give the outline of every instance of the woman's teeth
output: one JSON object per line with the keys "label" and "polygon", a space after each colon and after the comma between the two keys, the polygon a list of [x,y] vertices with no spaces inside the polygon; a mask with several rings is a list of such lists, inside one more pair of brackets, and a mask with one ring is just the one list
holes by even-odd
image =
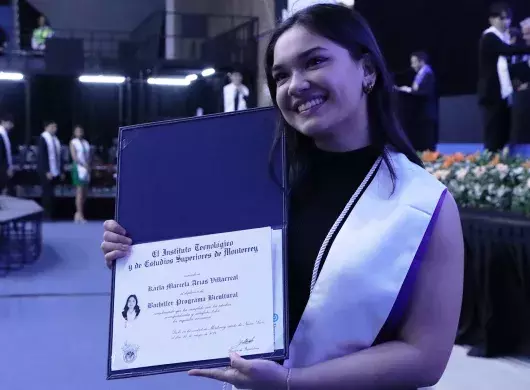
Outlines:
{"label": "woman's teeth", "polygon": [[324,101],[324,99],[322,98],[315,98],[303,104],[298,107],[298,112],[300,113],[318,105],[322,104]]}

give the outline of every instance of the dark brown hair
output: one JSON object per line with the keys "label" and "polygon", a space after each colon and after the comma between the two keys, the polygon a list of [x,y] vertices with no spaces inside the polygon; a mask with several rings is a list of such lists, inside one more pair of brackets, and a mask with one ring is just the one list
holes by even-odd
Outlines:
{"label": "dark brown hair", "polygon": [[[391,148],[406,155],[408,159],[419,166],[423,166],[421,160],[409,142],[401,127],[396,115],[394,96],[394,83],[387,69],[386,63],[375,38],[368,24],[362,16],[354,10],[345,6],[328,4],[319,4],[303,9],[283,22],[273,33],[266,50],[265,67],[268,86],[273,103],[277,108],[276,94],[277,86],[272,74],[272,68],[274,64],[274,49],[280,36],[295,25],[300,25],[315,33],[328,39],[348,50],[353,59],[357,61],[367,56],[378,75],[374,87],[368,96],[368,114],[372,145],[381,150],[384,160],[390,171],[393,183],[395,183],[395,171],[392,166],[387,148]],[[291,186],[296,183],[307,167],[309,152],[314,144],[312,140],[294,129],[281,116],[273,147],[273,151],[285,135],[290,174],[290,182]]]}

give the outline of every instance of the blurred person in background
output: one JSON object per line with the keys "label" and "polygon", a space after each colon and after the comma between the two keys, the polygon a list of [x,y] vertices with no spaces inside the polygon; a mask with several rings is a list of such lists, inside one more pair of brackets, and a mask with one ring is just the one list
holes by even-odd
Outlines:
{"label": "blurred person in background", "polygon": [[74,128],[73,137],[69,144],[72,161],[72,167],[71,171],[72,179],[72,183],[76,189],[76,196],[75,200],[76,210],[74,217],[74,222],[79,223],[85,223],[86,221],[84,214],[84,205],[86,200],[87,192],[90,180],[91,166],[90,145],[84,137],[84,129],[79,125]]}
{"label": "blurred person in background", "polygon": [[[514,90],[511,117],[510,145],[513,147],[519,144],[526,144],[530,143],[530,55],[515,55],[510,58],[509,71]],[[510,38],[513,45],[524,45],[524,40],[521,30],[517,28],[510,28]]]}
{"label": "blurred person in background", "polygon": [[523,39],[526,43],[526,44],[530,46],[530,18],[527,18],[520,23],[521,26]]}
{"label": "blurred person in background", "polygon": [[56,135],[57,131],[57,124],[53,121],[46,121],[44,130],[39,138],[38,145],[38,151],[37,170],[40,178],[42,193],[42,206],[44,209],[44,215],[45,219],[49,219],[53,218],[54,212],[55,188],[60,180],[62,171],[61,162],[61,145]]}
{"label": "blurred person in background", "polygon": [[14,126],[14,122],[12,116],[8,114],[5,114],[0,117],[0,196],[9,188],[9,182],[14,173],[13,168],[12,149],[9,134]]}
{"label": "blurred person in background", "polygon": [[38,51],[44,51],[46,47],[46,40],[54,36],[54,32],[50,26],[47,23],[45,16],[39,16],[38,23],[39,27],[34,30],[33,32],[31,44],[33,50]]}
{"label": "blurred person in background", "polygon": [[9,37],[4,28],[0,27],[0,55],[3,55],[7,49],[9,41]]}
{"label": "blurred person in background", "polygon": [[[513,86],[515,91],[520,91],[528,89],[530,78],[530,54],[513,55],[509,60],[509,71]],[[513,26],[509,31],[511,44],[518,46],[524,45],[524,41],[522,33],[520,29]]]}
{"label": "blurred person in background", "polygon": [[417,107],[421,110],[415,115],[417,119],[417,129],[412,129],[413,133],[411,139],[416,150],[422,151],[429,150],[433,151],[436,150],[438,127],[438,104],[435,75],[429,63],[429,58],[426,52],[416,52],[411,55],[410,61],[411,67],[416,74],[411,86],[402,86],[397,88],[403,92],[408,93],[422,98],[421,104]]}
{"label": "blurred person in background", "polygon": [[235,111],[244,110],[248,108],[247,101],[249,94],[249,90],[243,83],[243,79],[242,74],[238,71],[234,71],[229,74],[230,83],[223,87],[223,92],[224,112],[231,112]]}
{"label": "blurred person in background", "polygon": [[509,69],[509,62],[514,55],[530,54],[530,45],[512,45],[510,41],[509,29],[512,21],[512,9],[505,3],[493,3],[489,11],[489,19],[490,27],[484,31],[479,43],[479,64],[478,97],[482,111],[484,128],[484,145],[487,150],[497,151],[505,147],[510,138],[511,120],[511,108],[514,90]]}

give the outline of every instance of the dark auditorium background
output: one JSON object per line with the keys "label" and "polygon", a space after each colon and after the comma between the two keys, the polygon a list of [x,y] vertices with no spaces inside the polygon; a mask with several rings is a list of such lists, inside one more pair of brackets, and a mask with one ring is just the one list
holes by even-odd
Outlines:
{"label": "dark auditorium background", "polygon": [[[438,80],[440,95],[445,96],[472,94],[476,93],[478,42],[482,33],[488,26],[488,7],[493,2],[486,0],[446,0],[442,1],[402,0],[397,1],[389,0],[357,0],[355,6],[369,21],[387,59],[390,68],[395,72],[406,70],[409,65],[409,57],[405,54],[425,50],[429,55]],[[530,14],[530,0],[513,0],[509,2],[513,7],[514,15],[513,26]]]}
{"label": "dark auditorium background", "polygon": [[[183,220],[166,211],[188,209],[193,201],[207,218],[213,217],[204,205],[232,198],[218,189],[242,189],[250,178],[261,180],[258,174],[247,175],[234,186],[225,185],[231,169],[218,168],[230,147],[245,152],[245,161],[262,162],[269,181],[268,163],[247,146],[252,142],[269,151],[262,139],[273,138],[277,112],[272,109],[263,65],[266,47],[272,31],[286,14],[289,0],[0,0],[0,305],[0,390],[114,390],[175,389],[220,390],[223,386],[182,374],[109,381],[104,370],[108,364],[110,296],[115,284],[102,256],[103,220],[137,220],[141,215],[167,233],[165,226],[201,225],[196,215]],[[355,0],[355,7],[368,21],[396,80],[396,114],[429,173],[445,185],[459,207],[465,246],[463,300],[457,333],[449,364],[436,390],[530,390],[530,67],[527,89],[518,91],[513,73],[513,105],[498,128],[511,136],[504,149],[485,151],[483,117],[477,97],[480,37],[489,26],[488,9],[493,0]],[[254,111],[222,117],[223,127],[191,117],[226,112],[229,104],[236,111],[246,87],[250,95],[241,101]],[[46,40],[46,50],[33,48],[32,37],[43,15],[56,35]],[[515,26],[530,16],[530,0],[509,0]],[[57,122],[61,151],[53,156],[53,129],[43,133],[46,121]],[[411,68],[411,53],[427,52],[430,66]],[[261,201],[249,202],[245,219],[268,210]],[[416,147],[413,137],[428,134],[437,150]],[[142,203],[117,217],[127,193]],[[85,164],[75,159],[80,153],[89,161],[88,179],[80,179]],[[163,142],[158,138],[166,131],[183,141]],[[71,139],[75,125],[81,125],[85,139]],[[286,226],[285,208],[277,208],[284,218],[266,226]],[[488,81],[500,79],[492,59]],[[174,131],[183,117],[191,133]],[[132,290],[140,301],[144,314],[148,296]],[[510,60],[525,67],[530,57],[516,56]],[[435,86],[432,94],[419,92],[421,83]],[[211,167],[209,175],[195,174],[196,167]],[[125,154],[136,157],[136,164],[123,163]],[[202,183],[198,190],[182,173]],[[118,139],[120,128],[127,127],[120,145]],[[233,213],[218,220],[234,222]],[[118,76],[119,81],[100,80],[107,76]],[[142,223],[138,231],[154,233]],[[150,185],[149,179],[154,178],[163,185]],[[198,128],[208,130],[196,138]],[[125,182],[135,189],[123,191]],[[81,75],[99,80],[82,81]],[[240,73],[243,87],[235,81]]]}

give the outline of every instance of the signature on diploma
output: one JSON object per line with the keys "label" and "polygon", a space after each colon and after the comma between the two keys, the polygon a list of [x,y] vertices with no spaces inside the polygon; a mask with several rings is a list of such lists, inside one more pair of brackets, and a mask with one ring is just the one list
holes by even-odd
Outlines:
{"label": "signature on diploma", "polygon": [[255,336],[251,338],[245,338],[240,340],[235,346],[231,347],[229,351],[231,352],[235,352],[243,350],[250,350],[253,348],[249,348],[247,347],[254,343],[255,339]]}

